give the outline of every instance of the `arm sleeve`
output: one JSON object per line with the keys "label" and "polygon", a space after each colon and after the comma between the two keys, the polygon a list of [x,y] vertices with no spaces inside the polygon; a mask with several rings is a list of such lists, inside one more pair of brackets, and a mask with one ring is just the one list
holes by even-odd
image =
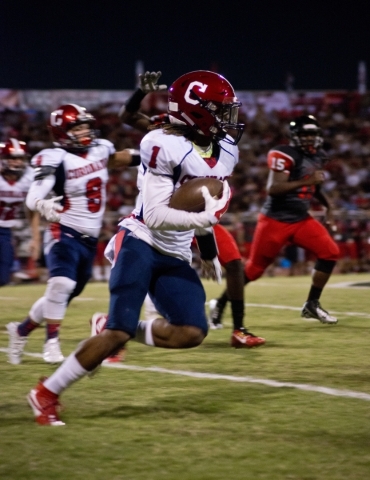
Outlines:
{"label": "arm sleeve", "polygon": [[55,183],[55,175],[49,175],[41,180],[34,181],[31,185],[26,198],[26,206],[32,211],[36,211],[36,204],[37,200],[46,198],[46,197],[50,192],[53,188]]}
{"label": "arm sleeve", "polygon": [[201,259],[206,260],[211,260],[217,256],[218,254],[217,246],[213,232],[203,235],[196,235],[196,239],[199,250],[201,255]]}
{"label": "arm sleeve", "polygon": [[156,230],[178,230],[182,231],[191,230],[199,227],[206,228],[212,225],[213,216],[206,211],[199,213],[190,213],[185,211],[173,209],[168,206],[171,197],[173,193],[173,184],[172,179],[164,175],[156,175],[149,171],[147,171],[144,177],[142,190],[143,196],[143,212],[145,224],[150,228]]}

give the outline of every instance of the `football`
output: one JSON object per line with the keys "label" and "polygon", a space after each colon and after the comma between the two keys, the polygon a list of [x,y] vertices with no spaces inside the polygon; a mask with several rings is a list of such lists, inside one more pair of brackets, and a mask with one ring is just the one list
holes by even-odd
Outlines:
{"label": "football", "polygon": [[221,198],[223,190],[223,182],[215,178],[205,177],[199,177],[187,181],[175,191],[171,198],[169,205],[172,208],[189,212],[204,212],[205,204],[204,198],[202,194],[201,187],[206,186],[213,197]]}

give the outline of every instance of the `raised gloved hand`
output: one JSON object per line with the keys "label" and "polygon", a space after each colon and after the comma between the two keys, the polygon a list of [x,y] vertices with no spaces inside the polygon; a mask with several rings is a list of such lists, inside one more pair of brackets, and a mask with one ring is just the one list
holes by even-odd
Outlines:
{"label": "raised gloved hand", "polygon": [[211,214],[211,224],[214,225],[218,223],[222,215],[227,211],[228,207],[231,197],[231,191],[228,183],[225,179],[223,182],[223,190],[222,197],[219,199],[211,196],[210,192],[206,186],[201,187],[202,194],[205,200],[205,211]]}
{"label": "raised gloved hand", "polygon": [[40,199],[36,201],[36,208],[43,217],[47,220],[51,222],[60,222],[60,216],[58,212],[60,212],[63,210],[63,206],[58,203],[55,203],[63,199],[63,196],[59,196],[57,197],[53,197],[49,199],[45,200]]}
{"label": "raised gloved hand", "polygon": [[158,85],[157,83],[162,74],[163,73],[159,71],[157,72],[150,72],[148,71],[143,74],[139,74],[140,89],[145,93],[148,93],[157,91],[166,90],[167,89],[167,85],[161,84],[163,85]]}
{"label": "raised gloved hand", "polygon": [[222,284],[222,268],[217,256],[211,260],[202,260],[201,263],[201,267],[202,271],[201,274],[203,278],[216,280],[218,284]]}

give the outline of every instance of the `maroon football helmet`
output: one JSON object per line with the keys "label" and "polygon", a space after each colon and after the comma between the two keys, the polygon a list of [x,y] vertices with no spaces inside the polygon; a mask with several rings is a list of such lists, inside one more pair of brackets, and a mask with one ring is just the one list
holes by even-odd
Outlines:
{"label": "maroon football helmet", "polygon": [[[75,104],[66,104],[60,106],[50,114],[48,125],[54,141],[55,146],[64,148],[68,150],[86,150],[96,144],[96,138],[97,134],[93,127],[95,124],[95,117],[84,108]],[[70,132],[71,128],[83,124],[88,124],[90,127],[89,134],[81,136]]]}
{"label": "maroon football helmet", "polygon": [[25,171],[27,165],[28,159],[28,155],[26,147],[26,143],[18,140],[14,138],[10,138],[5,142],[0,144],[0,162],[1,174],[9,174],[16,175],[19,179]]}
{"label": "maroon football helmet", "polygon": [[177,79],[169,89],[169,95],[168,112],[173,123],[183,123],[192,127],[199,133],[212,138],[216,141],[224,140],[229,143],[236,145],[240,139],[244,129],[244,124],[238,123],[238,112],[241,104],[236,97],[234,90],[230,83],[223,77],[216,73],[209,71],[198,70],[186,74]]}

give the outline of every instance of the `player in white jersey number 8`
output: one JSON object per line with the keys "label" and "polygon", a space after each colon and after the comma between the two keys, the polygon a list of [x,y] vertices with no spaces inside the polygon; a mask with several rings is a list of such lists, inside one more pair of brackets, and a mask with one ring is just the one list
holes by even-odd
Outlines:
{"label": "player in white jersey number 8", "polygon": [[29,189],[25,204],[32,211],[41,213],[50,223],[45,233],[44,250],[49,277],[45,294],[33,304],[26,319],[22,323],[14,322],[7,325],[9,336],[9,363],[19,364],[29,333],[46,321],[46,337],[43,349],[43,359],[49,363],[58,363],[64,359],[59,342],[59,329],[70,301],[81,293],[91,275],[98,237],[102,224],[106,200],[105,190],[108,177],[108,169],[140,164],[140,157],[138,151],[124,150],[117,153],[111,141],[99,139],[94,128],[95,118],[81,106],[73,104],[65,104],[50,113],[49,127],[55,147],[44,149],[32,158],[31,163],[35,170],[35,178]]}

